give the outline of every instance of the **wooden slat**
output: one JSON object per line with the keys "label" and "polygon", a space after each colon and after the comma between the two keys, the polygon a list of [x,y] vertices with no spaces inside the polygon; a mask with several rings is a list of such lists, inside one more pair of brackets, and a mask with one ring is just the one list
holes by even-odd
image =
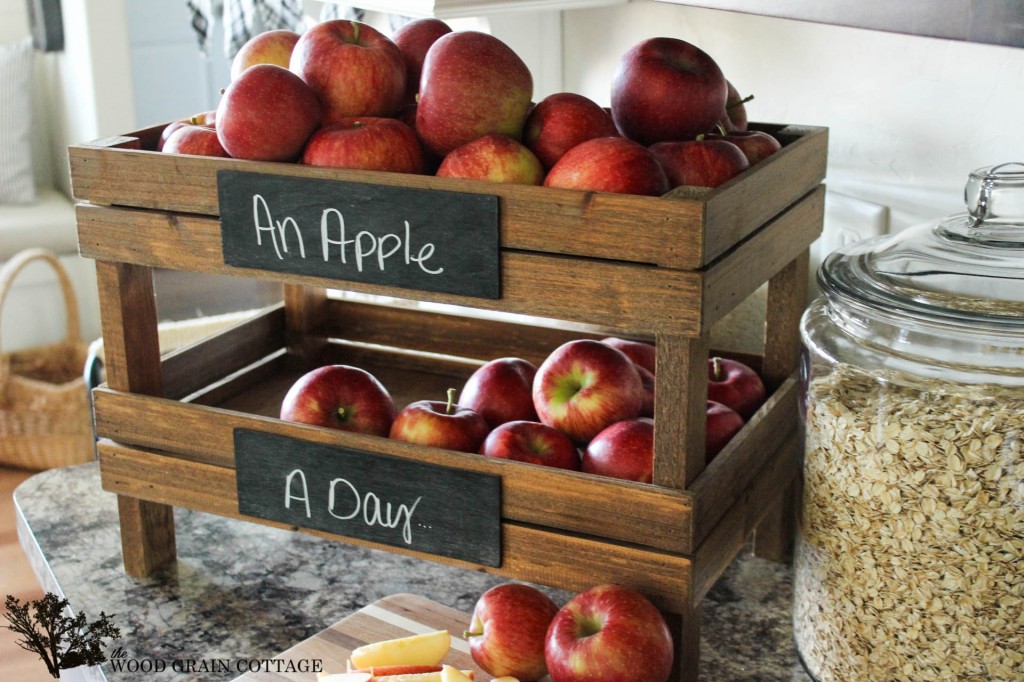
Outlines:
{"label": "wooden slat", "polygon": [[[96,266],[108,384],[118,389],[143,395],[160,396],[163,392],[152,271],[147,267],[123,263],[98,262]],[[176,556],[173,510],[165,505],[122,496],[117,499],[125,572],[135,577],[145,577],[173,561]]]}
{"label": "wooden slat", "polygon": [[728,509],[727,513],[697,551],[694,559],[693,604],[697,606],[745,544],[747,539],[781,492],[798,472],[802,447],[799,435],[794,430],[780,448],[770,456],[757,473],[738,501]]}
{"label": "wooden slat", "polygon": [[[685,557],[508,522],[504,522],[502,533],[502,564],[500,568],[491,568],[318,531],[300,530],[318,536],[431,560],[568,590],[580,591],[604,582],[627,581],[648,595],[659,608],[672,611],[689,608],[690,561]],[[295,529],[289,526],[239,515],[235,475],[232,469],[179,459],[101,441],[99,447],[103,488],[108,491],[173,506],[190,508],[233,518],[242,518],[274,527]]]}
{"label": "wooden slat", "polygon": [[[811,134],[812,129],[788,126],[774,133],[783,141],[794,135],[800,135],[780,153],[773,155],[745,172],[744,177],[730,181],[707,198],[706,221],[706,262],[713,260],[751,233],[747,225],[763,225],[795,201],[818,186],[825,177],[828,139],[827,130],[819,134]],[[788,185],[784,190],[779,185],[780,180]]]}
{"label": "wooden slat", "polygon": [[[798,369],[801,350],[800,319],[807,304],[809,253],[806,249],[785,268],[768,281],[765,329],[764,358],[762,374],[767,386],[775,386]],[[766,514],[754,537],[754,552],[763,558],[779,561],[788,561],[792,554],[797,522],[799,489],[796,480],[782,491],[777,501]]]}
{"label": "wooden slat", "polygon": [[774,392],[733,441],[729,443],[688,488],[694,499],[694,540],[697,545],[703,543],[727,511],[740,500],[750,483],[758,474],[759,465],[797,428],[798,381],[793,376]]}
{"label": "wooden slat", "polygon": [[538,365],[556,348],[565,342],[582,338],[600,339],[608,335],[571,328],[557,328],[548,323],[540,324],[472,316],[474,311],[468,309],[468,314],[448,314],[403,307],[393,307],[342,300],[329,300],[324,330],[330,336],[356,342],[381,344],[423,352],[457,356],[485,361],[504,356],[516,356]]}
{"label": "wooden slat", "polygon": [[660,333],[656,338],[655,433],[654,483],[678,490],[685,489],[704,469],[705,451],[708,339],[707,335],[692,338]]}
{"label": "wooden slat", "polygon": [[[754,231],[767,219],[807,191],[809,176],[817,173],[815,184],[823,178],[827,129],[790,127],[787,132],[772,128],[787,144],[781,152],[715,191],[702,190],[672,199],[585,192],[400,174],[316,168],[294,164],[253,162],[111,148],[108,142],[73,145],[69,151],[75,198],[88,202],[218,216],[216,171],[225,168],[243,171],[494,195],[500,196],[501,236],[503,248],[653,263],[672,268],[695,269],[707,264],[732,244]],[[153,129],[140,133],[151,145]],[[704,245],[705,229],[709,245]]]}
{"label": "wooden slat", "polygon": [[210,337],[168,353],[162,360],[163,396],[172,399],[181,399],[270,354],[284,345],[284,313],[281,305],[277,305],[254,317],[215,334]]}
{"label": "wooden slat", "polygon": [[77,210],[80,250],[84,257],[181,270],[240,275],[295,284],[333,288],[400,297],[414,296],[423,300],[567,320],[622,329],[668,330],[692,336],[700,331],[701,276],[697,273],[660,269],[648,266],[518,252],[502,252],[502,298],[498,301],[424,292],[416,292],[388,287],[230,267],[223,262],[219,222],[212,218],[166,214],[137,210],[78,205]]}
{"label": "wooden slat", "polygon": [[286,284],[284,290],[286,341],[288,352],[299,362],[310,365],[322,351],[326,343],[326,337],[321,329],[326,323],[327,290],[322,287],[309,287],[300,285]]}
{"label": "wooden slat", "polygon": [[740,245],[706,272],[703,323],[705,330],[730,312],[761,286],[800,256],[821,233],[823,221],[825,188],[819,186],[784,213]]}
{"label": "wooden slat", "polygon": [[596,477],[591,475],[407,444],[391,440],[296,424],[231,411],[98,389],[95,394],[97,429],[101,437],[128,444],[174,453],[225,468],[233,468],[233,429],[244,428],[424,462],[503,476],[503,517],[518,522],[559,527],[576,532],[681,553],[692,551],[690,524],[692,510],[690,494],[649,485]]}

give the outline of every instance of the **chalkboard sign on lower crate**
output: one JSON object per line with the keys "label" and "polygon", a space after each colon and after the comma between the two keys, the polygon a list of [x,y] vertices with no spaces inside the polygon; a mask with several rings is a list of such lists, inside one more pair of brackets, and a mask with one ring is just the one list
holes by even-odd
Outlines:
{"label": "chalkboard sign on lower crate", "polygon": [[501,566],[501,477],[402,459],[245,429],[234,430],[238,501],[240,514],[494,567]]}
{"label": "chalkboard sign on lower crate", "polygon": [[226,265],[490,299],[501,298],[498,205],[498,196],[224,170],[217,173],[223,257]]}

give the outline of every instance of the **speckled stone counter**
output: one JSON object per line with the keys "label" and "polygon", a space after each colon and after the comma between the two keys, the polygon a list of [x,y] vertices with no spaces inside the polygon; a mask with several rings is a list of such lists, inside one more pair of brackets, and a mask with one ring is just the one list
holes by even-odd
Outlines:
{"label": "speckled stone counter", "polygon": [[[399,592],[413,592],[469,613],[479,594],[502,579],[484,574],[182,509],[175,510],[178,564],[155,578],[137,581],[123,573],[115,495],[102,491],[96,463],[41,473],[25,481],[15,492],[21,541],[45,590],[64,593],[74,610],[84,610],[91,620],[106,611],[122,632],[115,643],[130,658],[162,660],[270,658],[374,600]],[[762,560],[744,552],[704,599],[701,679],[717,682],[759,681],[810,682],[797,662],[790,623],[791,577],[789,567]],[[231,679],[237,673],[181,674],[170,669],[158,674],[114,672],[108,664],[82,672],[85,679],[126,681]],[[557,601],[568,597],[552,591]]]}

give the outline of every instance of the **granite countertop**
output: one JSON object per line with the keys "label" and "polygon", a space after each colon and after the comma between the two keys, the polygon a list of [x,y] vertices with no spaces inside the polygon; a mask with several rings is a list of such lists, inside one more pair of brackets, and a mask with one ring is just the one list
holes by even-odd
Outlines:
{"label": "granite countertop", "polygon": [[[477,572],[183,509],[175,509],[178,557],[177,565],[153,578],[137,581],[123,573],[116,496],[101,490],[97,463],[42,472],[25,481],[15,492],[21,542],[45,590],[65,595],[74,610],[83,610],[92,621],[103,610],[121,630],[121,638],[113,644],[135,659],[234,659],[269,658],[316,633],[363,606],[393,593],[412,592],[469,613],[480,593],[504,579]],[[797,661],[790,621],[792,586],[790,567],[759,559],[744,550],[703,601],[701,678],[718,682],[810,682]],[[113,672],[108,662],[99,668],[79,669],[83,680],[230,680],[236,673],[186,674]],[[568,597],[552,591],[557,600]]]}

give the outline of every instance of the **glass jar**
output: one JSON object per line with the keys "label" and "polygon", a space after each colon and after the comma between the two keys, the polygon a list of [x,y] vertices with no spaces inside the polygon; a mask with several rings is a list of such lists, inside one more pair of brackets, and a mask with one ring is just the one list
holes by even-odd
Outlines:
{"label": "glass jar", "polygon": [[972,172],[966,187],[967,212],[898,233],[860,242],[828,256],[817,274],[823,293],[806,311],[801,323],[803,341],[804,493],[795,555],[794,630],[798,651],[808,672],[819,682],[970,680],[1024,680],[1024,164],[1005,164]]}

